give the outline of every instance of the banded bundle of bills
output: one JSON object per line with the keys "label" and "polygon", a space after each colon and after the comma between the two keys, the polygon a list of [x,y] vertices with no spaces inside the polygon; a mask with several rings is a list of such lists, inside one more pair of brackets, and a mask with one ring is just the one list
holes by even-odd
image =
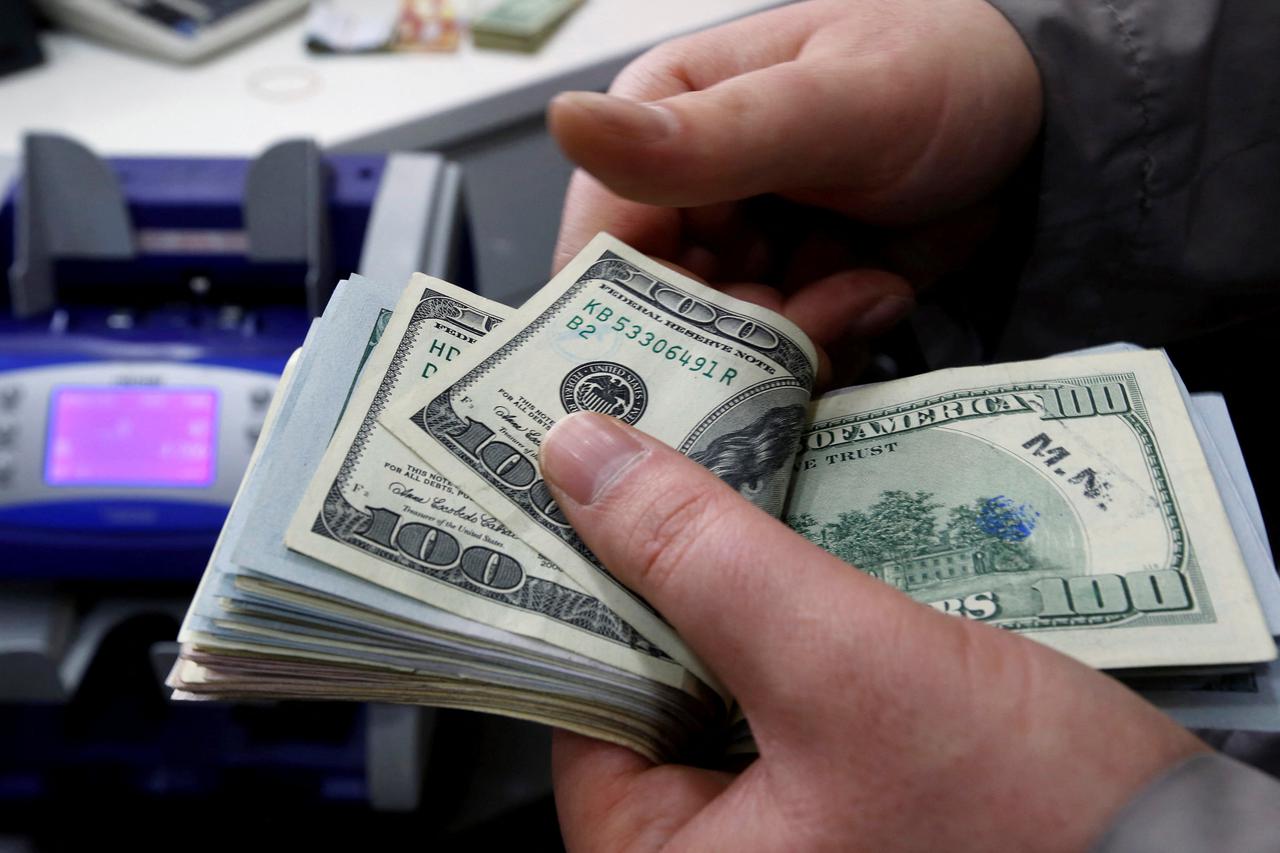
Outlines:
{"label": "banded bundle of bills", "polygon": [[539,474],[540,439],[564,413],[588,409],[618,417],[678,448],[819,545],[941,611],[1011,629],[1130,680],[1180,719],[1205,727],[1280,728],[1280,699],[1269,669],[1280,624],[1280,589],[1246,471],[1220,398],[1188,396],[1163,353],[1123,347],[1083,355],[945,371],[841,391],[810,400],[818,361],[812,343],[785,318],[693,282],[602,234],[527,304],[515,311],[420,274],[397,297],[385,285],[357,279],[342,283],[282,381],[258,448],[179,637],[184,649],[169,679],[177,698],[293,697],[405,702],[480,710],[548,723],[622,744],[656,760],[749,750],[749,733],[724,689],[669,625],[600,566],[561,514]]}
{"label": "banded bundle of bills", "polygon": [[478,47],[535,53],[554,33],[569,15],[581,5],[584,0],[499,0],[498,4],[473,21],[471,26],[473,42]]}

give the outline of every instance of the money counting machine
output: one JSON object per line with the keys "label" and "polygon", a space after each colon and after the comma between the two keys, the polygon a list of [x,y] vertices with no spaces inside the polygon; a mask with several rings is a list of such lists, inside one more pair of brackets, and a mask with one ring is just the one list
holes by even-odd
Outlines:
{"label": "money counting machine", "polygon": [[[252,451],[280,372],[339,278],[356,271],[375,279],[404,280],[417,269],[458,282],[466,257],[457,168],[432,154],[326,156],[308,141],[283,142],[254,159],[103,159],[66,137],[39,135],[27,138],[21,160],[0,161],[0,593],[0,704],[9,721],[0,726],[0,790],[36,790],[53,749],[61,762],[75,763],[64,744],[39,744],[38,730],[47,720],[16,703],[71,703],[113,635],[124,624],[166,615],[154,639],[169,640],[206,561]],[[349,757],[346,743],[331,756],[341,766]],[[22,777],[23,754],[33,761]]]}

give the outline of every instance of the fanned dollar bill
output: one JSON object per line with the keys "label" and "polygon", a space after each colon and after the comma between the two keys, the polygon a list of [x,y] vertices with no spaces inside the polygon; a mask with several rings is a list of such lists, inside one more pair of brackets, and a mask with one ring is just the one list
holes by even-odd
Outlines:
{"label": "fanned dollar bill", "polygon": [[601,568],[555,504],[538,470],[537,455],[544,432],[568,412],[587,410],[605,413],[637,426],[708,465],[776,515],[783,500],[798,431],[803,422],[818,360],[809,339],[784,318],[677,274],[603,233],[511,319],[428,388],[413,389],[384,410],[380,422],[424,460],[480,503],[517,536],[535,548],[692,671],[712,683],[704,667],[652,609]]}
{"label": "fanned dollar bill", "polygon": [[473,307],[477,297],[444,282],[418,274],[410,281],[285,535],[286,544],[294,550],[477,622],[538,638],[602,662],[671,686],[692,688],[687,671],[523,541],[417,456],[376,421],[393,397],[433,384],[433,375],[500,325],[507,311],[500,306]]}
{"label": "fanned dollar bill", "polygon": [[[487,711],[556,724],[631,747],[655,759],[676,754],[724,710],[722,701],[706,690],[682,690],[538,638],[537,618],[526,618],[525,635],[501,628],[512,620],[506,610],[545,604],[554,627],[582,630],[571,620],[601,614],[591,603],[555,612],[555,595],[476,604],[463,597],[468,612],[492,621],[471,619],[375,585],[309,557],[285,550],[280,532],[304,493],[307,477],[316,469],[342,410],[360,422],[358,406],[367,404],[369,382],[351,389],[357,372],[379,379],[387,360],[372,343],[381,339],[394,351],[395,315],[378,307],[382,290],[361,281],[364,304],[350,305],[354,292],[343,283],[330,306],[340,316],[322,319],[273,401],[274,410],[182,630],[183,653],[169,680],[178,699],[250,697],[340,698],[406,702]],[[402,302],[441,335],[451,334],[448,345],[429,335],[403,382],[428,381],[432,368],[469,344],[460,334],[471,327],[473,340],[484,328],[475,318],[509,310],[437,281],[437,292]],[[642,673],[653,655],[628,647]],[[598,624],[626,631],[626,624],[607,614]],[[665,667],[676,674],[684,671],[667,660]]]}
{"label": "fanned dollar bill", "polygon": [[1275,658],[1275,649],[1168,359],[1161,352],[1137,351],[948,370],[829,395],[817,401],[805,432],[786,512],[792,526],[836,555],[937,609],[1018,631],[1102,669],[1253,663]]}

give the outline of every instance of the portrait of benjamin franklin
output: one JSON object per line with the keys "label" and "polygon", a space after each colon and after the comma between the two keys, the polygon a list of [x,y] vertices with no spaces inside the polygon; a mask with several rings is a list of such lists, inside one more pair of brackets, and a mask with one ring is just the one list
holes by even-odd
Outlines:
{"label": "portrait of benjamin franklin", "polygon": [[690,458],[707,468],[754,503],[772,514],[777,514],[785,497],[785,471],[792,461],[806,414],[805,406],[787,405],[769,409],[755,420],[738,429],[717,436],[703,449],[690,453]]}

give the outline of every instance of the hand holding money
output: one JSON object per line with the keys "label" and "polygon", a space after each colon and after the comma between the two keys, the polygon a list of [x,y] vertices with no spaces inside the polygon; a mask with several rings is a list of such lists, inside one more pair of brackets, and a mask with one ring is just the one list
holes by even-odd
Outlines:
{"label": "hand holding money", "polygon": [[[949,850],[1082,850],[1094,843],[1121,804],[1166,768],[1207,747],[1118,683],[1062,655],[981,624],[944,615],[849,567],[745,501],[706,470],[636,430],[596,414],[575,414],[557,423],[543,446],[543,472],[576,530],[615,575],[654,604],[733,692],[752,724],[762,758],[740,777],[690,768],[656,767],[625,749],[558,732],[553,763],[559,811],[569,849],[596,850],[647,849],[932,849],[940,826],[971,828],[947,840]],[[999,815],[999,826],[974,827],[976,814]]]}
{"label": "hand holding money", "polygon": [[[343,698],[475,709],[557,726],[557,789],[571,846],[794,847],[1080,849],[1092,843],[1128,797],[1203,745],[1169,719],[1215,728],[1280,728],[1274,634],[1280,631],[1280,587],[1226,413],[1188,395],[1163,353],[1132,349],[951,370],[813,397],[824,348],[880,332],[906,315],[917,287],[951,268],[989,232],[992,196],[1025,155],[1041,118],[1038,74],[1021,40],[996,10],[977,0],[856,5],[815,0],[682,40],[639,61],[609,96],[575,94],[557,100],[549,119],[563,147],[588,170],[571,188],[555,278],[516,312],[418,275],[395,302],[383,288],[340,291],[297,362],[183,630],[184,653],[170,680],[180,698]],[[736,777],[702,767],[742,767],[758,748],[759,760]],[[656,256],[717,285],[710,289],[646,255]]]}
{"label": "hand holding money", "polygon": [[[180,698],[319,697],[406,702],[482,710],[548,723],[632,749],[652,761],[734,763],[754,751],[753,728],[782,695],[799,708],[801,692],[776,692],[777,679],[811,685],[846,666],[845,657],[874,648],[884,659],[859,677],[927,677],[929,703],[975,676],[970,658],[986,642],[1017,649],[1006,636],[948,627],[941,617],[999,627],[1139,684],[1166,705],[1193,690],[1221,712],[1231,705],[1204,679],[1232,678],[1229,694],[1274,712],[1277,700],[1264,664],[1274,658],[1280,588],[1246,499],[1247,476],[1212,431],[1205,430],[1164,354],[1125,346],[1089,355],[943,371],[811,398],[818,359],[811,341],[785,318],[682,277],[605,234],[516,312],[419,274],[400,292],[362,280],[342,283],[291,370],[181,633],[184,650],[170,680]],[[546,436],[571,413],[607,413],[704,468],[683,484],[656,470],[640,480],[648,503],[603,534],[579,511],[627,468],[600,458],[584,469],[604,479],[578,488],[559,470]],[[1000,651],[989,655],[1001,691],[1034,685],[1043,664],[1008,675]],[[929,615],[912,640],[898,612]],[[773,657],[745,653],[750,638],[777,650]],[[587,455],[604,446],[581,436],[571,451]],[[779,517],[827,553],[789,536]],[[709,589],[724,606],[704,608]],[[820,575],[836,585],[823,597]]]}

